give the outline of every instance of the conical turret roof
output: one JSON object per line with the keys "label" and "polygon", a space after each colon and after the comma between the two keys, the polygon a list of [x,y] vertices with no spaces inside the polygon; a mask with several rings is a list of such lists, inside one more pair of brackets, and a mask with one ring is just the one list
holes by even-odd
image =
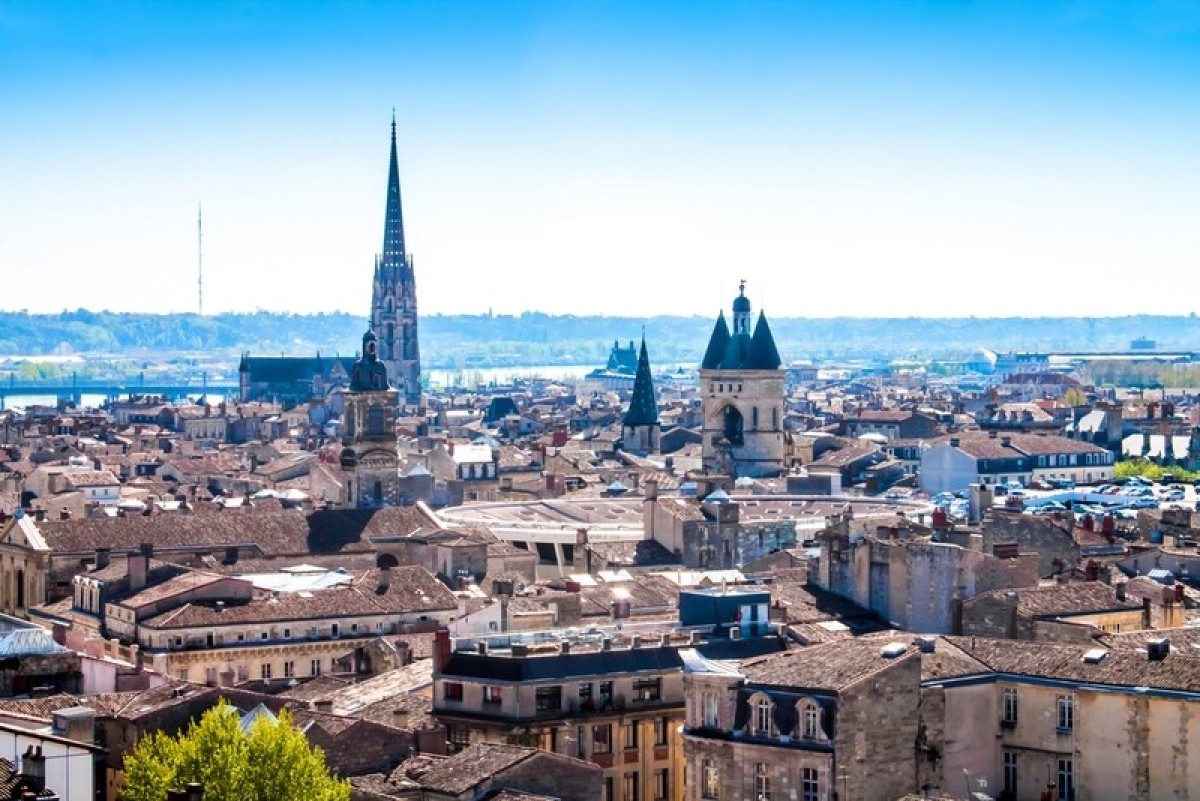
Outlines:
{"label": "conical turret roof", "polygon": [[781,366],[781,359],[771,331],[769,327],[765,313],[760,313],[751,341],[749,351],[743,365],[744,369],[770,370],[777,369]]}
{"label": "conical turret roof", "polygon": [[715,325],[701,365],[702,369],[720,369],[730,338],[730,331],[722,310]]}
{"label": "conical turret roof", "polygon": [[658,425],[658,411],[645,341],[643,337],[639,356],[630,405],[624,417],[623,424],[628,427]]}

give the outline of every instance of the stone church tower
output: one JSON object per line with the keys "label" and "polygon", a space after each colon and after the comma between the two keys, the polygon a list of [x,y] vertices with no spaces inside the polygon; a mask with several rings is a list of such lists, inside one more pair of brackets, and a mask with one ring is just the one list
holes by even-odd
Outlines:
{"label": "stone church tower", "polygon": [[341,467],[343,484],[342,507],[347,508],[375,508],[400,504],[399,465],[396,429],[400,394],[389,386],[386,366],[378,357],[378,344],[374,332],[369,330],[364,335],[361,355],[353,367],[349,388],[343,394]]}
{"label": "stone church tower", "polygon": [[766,477],[779,476],[784,472],[787,444],[783,428],[785,385],[785,372],[765,315],[760,314],[751,334],[751,304],[745,296],[743,282],[733,304],[732,331],[722,312],[718,317],[701,365],[700,374],[703,415],[702,434],[702,460],[705,471],[733,476]]}
{"label": "stone church tower", "polygon": [[392,119],[390,160],[386,204],[385,229],[383,254],[376,258],[371,307],[371,327],[378,337],[379,356],[401,394],[403,404],[416,407],[421,404],[420,365],[416,293],[413,260],[405,246],[396,143],[396,123]]}

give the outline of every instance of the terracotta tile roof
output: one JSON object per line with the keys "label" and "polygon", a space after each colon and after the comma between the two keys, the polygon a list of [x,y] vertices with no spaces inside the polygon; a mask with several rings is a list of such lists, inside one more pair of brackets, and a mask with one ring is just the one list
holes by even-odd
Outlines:
{"label": "terracotta tile roof", "polygon": [[254,546],[265,556],[282,556],[324,553],[374,551],[371,536],[405,536],[434,523],[417,506],[384,508],[376,510],[322,510],[306,513],[299,510],[283,510],[277,504],[270,507],[262,506],[204,513],[170,513],[99,519],[85,518],[44,522],[37,524],[51,550],[57,553],[87,553],[103,546],[118,551],[133,551],[142,543],[150,543],[161,549],[190,549],[238,544]]}
{"label": "terracotta tile roof", "polygon": [[221,608],[212,603],[190,603],[144,620],[141,625],[154,629],[164,629],[289,621],[333,619],[363,615],[392,615],[457,609],[457,599],[449,589],[420,566],[402,566],[392,569],[391,580],[385,591],[378,591],[380,570],[363,571],[350,586],[342,585],[309,593],[288,593],[276,598],[261,594],[247,603],[227,603]]}
{"label": "terracotta tile roof", "polygon": [[540,752],[536,749],[490,743],[476,743],[455,755],[439,761],[417,779],[418,783],[427,790],[454,795],[463,793],[502,772],[509,769]]}
{"label": "terracotta tile roof", "polygon": [[[837,692],[854,684],[868,675],[909,659],[919,658],[919,652],[912,644],[911,635],[899,634],[895,637],[881,636],[839,641],[742,661],[740,669],[751,683],[758,684]],[[894,657],[883,656],[881,650],[892,641],[905,645],[904,653]]]}
{"label": "terracotta tile roof", "polygon": [[1010,590],[1001,589],[979,594],[965,601],[964,605],[969,608],[985,599],[1003,598],[1008,593],[1016,594],[1018,615],[1025,618],[1051,618],[1120,610],[1140,610],[1142,606],[1141,602],[1117,601],[1113,588],[1101,582],[1074,582],[1041,587],[1033,587]]}
{"label": "terracotta tile roof", "polygon": [[964,676],[984,674],[989,672],[987,666],[946,639],[934,638],[934,651],[930,653],[921,652],[922,669],[921,682],[941,680]]}
{"label": "terracotta tile roof", "polygon": [[[1013,432],[992,437],[987,431],[964,431],[955,434],[941,437],[930,441],[931,445],[948,444],[952,438],[959,440],[959,449],[979,459],[1012,459],[1026,455],[1083,454],[1089,453],[1102,454],[1108,451],[1090,443],[1061,436]],[[1009,445],[1004,444],[1007,439]]]}
{"label": "terracotta tile roof", "polygon": [[1037,642],[971,637],[947,637],[950,642],[997,673],[1046,678],[1097,685],[1128,687],[1144,687],[1195,693],[1200,687],[1200,656],[1182,653],[1176,647],[1163,660],[1151,661],[1144,652],[1128,649],[1111,649],[1098,664],[1084,662],[1084,654],[1095,647],[1091,645],[1055,645]]}
{"label": "terracotta tile roof", "polygon": [[61,475],[66,486],[73,489],[85,487],[116,486],[120,483],[116,476],[109,470],[70,470]]}

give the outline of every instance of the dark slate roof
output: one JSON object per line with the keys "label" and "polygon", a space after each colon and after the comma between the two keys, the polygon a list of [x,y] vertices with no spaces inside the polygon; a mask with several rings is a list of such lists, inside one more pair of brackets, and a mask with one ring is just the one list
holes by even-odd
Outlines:
{"label": "dark slate roof", "polygon": [[309,382],[317,373],[327,377],[335,362],[339,362],[348,375],[353,367],[354,359],[350,357],[255,357],[246,355],[242,357],[239,367],[239,372],[249,372],[251,381],[255,383],[263,382],[272,383]]}
{"label": "dark slate roof", "polygon": [[718,319],[701,365],[702,369],[747,370],[771,370],[780,368],[782,361],[765,315],[761,313],[752,336],[745,333],[731,334],[722,313]]}
{"label": "dark slate roof", "polygon": [[765,313],[760,312],[759,318],[754,331],[749,353],[742,369],[778,369],[782,362],[771,331],[769,327]]}
{"label": "dark slate roof", "polygon": [[711,337],[701,364],[702,369],[717,369],[721,367],[721,362],[724,357],[726,349],[730,339],[730,332],[722,310],[714,327]]}
{"label": "dark slate roof", "polygon": [[749,334],[741,332],[732,335],[726,346],[725,352],[720,364],[720,368],[728,370],[735,369],[742,369],[750,350],[751,338]]}
{"label": "dark slate roof", "polygon": [[456,652],[442,671],[442,675],[505,682],[524,682],[647,671],[680,671],[683,663],[675,647],[644,647],[643,648],[524,657]]}
{"label": "dark slate roof", "polygon": [[[499,654],[484,655],[471,652],[455,652],[441,674],[445,677],[458,677],[497,682],[534,682],[637,672],[675,672],[682,669],[683,662],[676,647],[647,647],[539,656],[515,657]],[[751,637],[738,640],[714,640],[694,647],[703,655],[712,659],[743,659],[781,652],[787,646],[779,637]]]}
{"label": "dark slate roof", "polygon": [[630,405],[624,417],[624,425],[629,427],[640,426],[650,426],[658,424],[658,410],[645,341],[643,337],[640,350]]}

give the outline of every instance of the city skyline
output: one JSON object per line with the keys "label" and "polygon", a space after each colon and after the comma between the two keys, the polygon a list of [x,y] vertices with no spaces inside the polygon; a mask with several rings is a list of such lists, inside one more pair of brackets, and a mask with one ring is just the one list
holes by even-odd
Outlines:
{"label": "city skyline", "polygon": [[[204,204],[205,310],[367,311],[373,259],[382,246],[388,127],[395,106],[406,235],[415,263],[421,313],[709,314],[728,306],[742,277],[753,304],[775,317],[1185,314],[1194,312],[1200,242],[1190,225],[1200,211],[1200,13],[1174,4],[791,4],[375,3],[331,4],[0,4],[0,102],[10,123],[0,129],[0,269],[12,282],[2,307],[40,312],[74,308],[175,312],[196,310],[196,206]],[[1132,284],[1143,275],[1165,276],[1167,292]]]}

